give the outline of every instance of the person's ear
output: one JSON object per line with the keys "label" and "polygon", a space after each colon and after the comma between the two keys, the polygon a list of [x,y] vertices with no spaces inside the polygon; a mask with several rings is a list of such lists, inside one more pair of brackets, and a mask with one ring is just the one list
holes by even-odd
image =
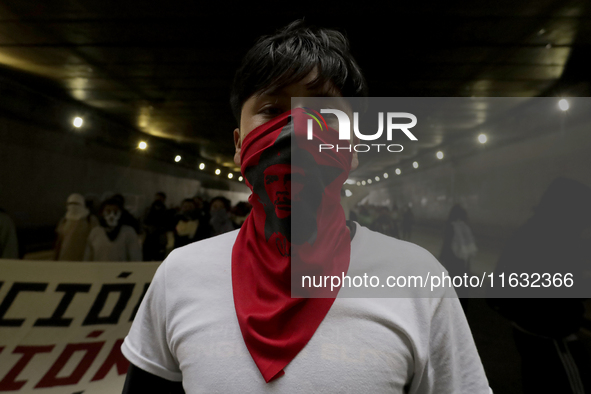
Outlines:
{"label": "person's ear", "polygon": [[239,168],[241,165],[240,157],[241,151],[241,146],[242,142],[241,140],[239,127],[234,130],[234,141],[235,149],[234,162]]}

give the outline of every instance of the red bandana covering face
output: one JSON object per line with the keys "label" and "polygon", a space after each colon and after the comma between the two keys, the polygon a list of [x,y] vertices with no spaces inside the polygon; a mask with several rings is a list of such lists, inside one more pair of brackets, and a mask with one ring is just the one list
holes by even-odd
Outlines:
{"label": "red bandana covering face", "polygon": [[244,139],[241,151],[242,172],[252,193],[249,199],[253,209],[241,228],[233,248],[232,259],[232,280],[234,301],[238,320],[245,343],[254,361],[267,382],[284,374],[283,369],[306,345],[330,309],[339,289],[316,288],[304,290],[305,295],[325,298],[291,298],[292,282],[292,264],[294,269],[294,284],[301,285],[301,275],[340,275],[347,272],[350,258],[350,235],[340,203],[341,186],[347,178],[351,163],[351,153],[347,151],[324,150],[318,153],[320,143],[338,145],[338,132],[330,128],[322,131],[315,123],[313,141],[306,140],[308,115],[300,108],[283,114],[251,131]]}

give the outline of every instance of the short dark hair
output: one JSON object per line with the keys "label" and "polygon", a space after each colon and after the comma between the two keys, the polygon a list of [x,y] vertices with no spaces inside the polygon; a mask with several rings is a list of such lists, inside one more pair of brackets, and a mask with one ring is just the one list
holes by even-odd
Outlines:
{"label": "short dark hair", "polygon": [[213,198],[212,198],[210,202],[210,206],[217,200],[221,201],[223,204],[226,211],[230,211],[231,209],[231,204],[230,200],[223,196],[217,196]]}
{"label": "short dark hair", "polygon": [[196,206],[196,201],[195,203],[194,199],[190,198],[186,198],[182,200],[181,205],[184,203],[190,203]]}
{"label": "short dark hair", "polygon": [[125,204],[125,200],[124,196],[120,193],[116,193],[118,194],[114,194],[110,199],[117,200],[120,202],[120,208],[123,208]]}
{"label": "short dark hair", "polygon": [[322,86],[329,81],[338,89],[343,97],[367,97],[367,84],[359,66],[351,55],[348,40],[341,32],[331,29],[324,29],[306,25],[303,20],[297,20],[272,35],[261,37],[245,56],[240,67],[235,74],[230,100],[231,108],[239,125],[243,103],[253,95],[269,88],[282,88],[305,78],[317,66],[319,73],[315,80],[310,82],[309,87],[314,88]]}
{"label": "short dark hair", "polygon": [[120,199],[115,196],[109,198],[102,202],[99,209],[99,213],[102,213],[106,206],[111,205],[117,206],[120,210],[123,210],[123,206]]}

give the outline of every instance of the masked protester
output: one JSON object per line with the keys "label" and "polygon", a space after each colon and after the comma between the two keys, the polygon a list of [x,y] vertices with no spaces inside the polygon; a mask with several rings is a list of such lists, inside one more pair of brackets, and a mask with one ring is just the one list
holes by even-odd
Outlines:
{"label": "masked protester", "polygon": [[210,223],[212,230],[212,236],[216,236],[236,229],[230,217],[230,201],[225,198],[221,196],[213,198],[210,203]]}
{"label": "masked protester", "polygon": [[239,202],[231,211],[232,220],[236,227],[240,228],[245,221],[251,211],[252,207],[248,202]]}
{"label": "masked protester", "polygon": [[60,220],[56,230],[57,237],[55,251],[55,260],[64,261],[82,261],[84,257],[86,242],[91,231],[94,227],[98,226],[99,222],[95,216],[91,215],[85,204],[85,200],[83,196],[79,194],[72,194],[67,198],[66,212],[65,216]]}
{"label": "masked protester", "polygon": [[[356,153],[343,150],[320,154],[306,140],[306,121],[301,108],[310,97],[333,97],[346,106],[345,97],[366,95],[365,80],[349,52],[347,39],[338,31],[305,27],[300,20],[271,36],[264,37],[248,52],[235,78],[231,101],[239,126],[234,132],[235,160],[252,192],[249,201],[253,208],[241,228],[173,251],[156,272],[121,349],[131,363],[123,393],[161,392],[186,393],[214,392],[233,393],[347,393],[488,394],[490,390],[464,314],[457,299],[438,296],[430,298],[339,298],[341,289],[318,289],[318,293],[292,297],[292,278],[303,272],[316,272],[323,275],[358,273],[363,269],[423,267],[443,269],[433,256],[418,246],[387,237],[346,220],[340,201],[340,190],[349,173],[359,165]],[[314,138],[331,144],[338,140],[338,132],[329,127],[320,135],[319,125],[313,125]],[[300,100],[292,107],[292,97]]]}
{"label": "masked protester", "polygon": [[84,257],[84,261],[142,261],[142,254],[139,239],[134,229],[130,226],[126,225],[121,222],[122,214],[122,208],[118,199],[108,199],[102,205],[100,209],[100,226],[94,228],[89,234]]}
{"label": "masked protester", "polygon": [[193,199],[188,198],[182,201],[180,212],[175,216],[174,235],[174,248],[182,247],[188,244],[208,237],[210,232],[208,224],[203,218],[197,207],[197,205]]}

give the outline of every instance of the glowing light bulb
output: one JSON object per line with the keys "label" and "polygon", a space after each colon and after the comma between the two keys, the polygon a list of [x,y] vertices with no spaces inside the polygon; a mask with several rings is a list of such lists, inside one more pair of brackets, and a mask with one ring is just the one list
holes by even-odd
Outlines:
{"label": "glowing light bulb", "polygon": [[415,169],[419,167],[419,165],[417,161],[415,161],[414,163],[413,161],[413,166]]}
{"label": "glowing light bulb", "polygon": [[559,107],[562,111],[566,111],[568,110],[570,106],[568,101],[565,99],[560,99],[558,103]]}
{"label": "glowing light bulb", "polygon": [[398,167],[395,171],[396,174],[399,175],[401,174],[401,171]]}
{"label": "glowing light bulb", "polygon": [[76,117],[73,119],[73,123],[74,127],[79,128],[81,127],[83,123],[83,119],[80,117]]}
{"label": "glowing light bulb", "polygon": [[486,143],[488,139],[486,135],[482,133],[478,137],[478,141],[482,144]]}
{"label": "glowing light bulb", "polygon": [[199,168],[200,170],[204,170],[205,169],[205,165],[204,163],[200,163]]}
{"label": "glowing light bulb", "polygon": [[142,150],[148,149],[147,148],[148,146],[146,142],[144,141],[140,141],[138,145],[138,148]]}
{"label": "glowing light bulb", "polygon": [[216,175],[220,175],[221,171],[220,169],[216,169],[215,172]]}
{"label": "glowing light bulb", "polygon": [[175,162],[180,162],[181,160],[181,156],[179,155],[178,154],[175,158]]}
{"label": "glowing light bulb", "polygon": [[387,174],[389,173],[384,173],[383,175],[384,179],[387,179],[389,175]]}
{"label": "glowing light bulb", "polygon": [[229,179],[232,179],[233,178],[233,174],[231,173],[229,173],[228,176]]}
{"label": "glowing light bulb", "polygon": [[436,157],[441,160],[442,158],[443,160],[444,155],[442,151],[438,151],[436,154]]}

